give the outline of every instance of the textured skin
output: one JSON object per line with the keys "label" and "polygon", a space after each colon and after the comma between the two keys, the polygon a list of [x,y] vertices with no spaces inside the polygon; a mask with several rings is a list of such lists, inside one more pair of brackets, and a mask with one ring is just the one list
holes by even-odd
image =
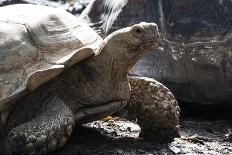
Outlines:
{"label": "textured skin", "polygon": [[62,147],[66,142],[71,133],[74,126],[74,117],[70,109],[60,99],[54,100],[46,106],[46,111],[31,120],[16,127],[10,130],[8,137],[11,148],[12,153],[19,154],[43,154],[54,151],[58,148]]}
{"label": "textured skin", "polygon": [[179,114],[180,110],[178,104],[173,95],[165,86],[151,78],[137,77],[130,77],[129,79],[131,87],[131,92],[130,99],[127,106],[121,111],[121,115],[125,117],[130,120],[137,120],[137,123],[141,126],[141,131],[140,136],[150,140],[156,140],[161,142],[165,142],[165,143],[173,141],[174,137],[179,137],[179,127],[178,129],[179,121]]}

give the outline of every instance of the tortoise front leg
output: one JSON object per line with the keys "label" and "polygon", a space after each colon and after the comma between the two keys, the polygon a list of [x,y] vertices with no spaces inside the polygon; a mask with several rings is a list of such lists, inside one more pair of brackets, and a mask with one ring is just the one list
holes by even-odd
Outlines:
{"label": "tortoise front leg", "polygon": [[160,142],[172,142],[175,137],[179,137],[179,131],[178,127],[179,123],[179,108],[177,102],[172,94],[165,86],[158,82],[152,79],[148,78],[134,77],[130,77],[129,80],[131,87],[131,94],[130,99],[125,109],[127,113],[126,118],[130,120],[134,120],[137,119],[137,123],[141,126],[141,131],[140,136],[150,140],[156,140]]}
{"label": "tortoise front leg", "polygon": [[56,97],[53,101],[46,106],[46,111],[31,120],[12,129],[10,131],[8,135],[9,141],[11,148],[13,154],[45,154],[49,152],[52,152],[61,147],[66,143],[67,139],[70,135],[74,126],[74,116],[68,106]]}

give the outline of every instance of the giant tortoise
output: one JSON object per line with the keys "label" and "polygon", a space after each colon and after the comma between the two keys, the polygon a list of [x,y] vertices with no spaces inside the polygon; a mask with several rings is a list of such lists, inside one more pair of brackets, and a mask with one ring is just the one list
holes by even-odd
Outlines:
{"label": "giant tortoise", "polygon": [[[156,139],[162,142],[168,142],[172,141],[174,137],[178,136],[178,116],[179,111],[177,103],[174,97],[168,89],[161,84],[151,79],[146,78],[128,77],[128,72],[138,60],[142,57],[145,52],[153,48],[157,45],[159,36],[157,25],[153,23],[147,23],[143,22],[117,31],[108,36],[104,40],[99,36],[86,24],[79,19],[67,12],[59,9],[44,6],[24,4],[19,4],[0,8],[0,112],[0,154],[45,154],[56,150],[64,145],[70,135],[75,124],[81,124],[95,120],[114,113],[121,109],[128,103],[129,111],[137,112],[132,115],[137,118],[142,131],[141,136],[152,139]],[[130,81],[132,90],[130,88],[129,81]]]}

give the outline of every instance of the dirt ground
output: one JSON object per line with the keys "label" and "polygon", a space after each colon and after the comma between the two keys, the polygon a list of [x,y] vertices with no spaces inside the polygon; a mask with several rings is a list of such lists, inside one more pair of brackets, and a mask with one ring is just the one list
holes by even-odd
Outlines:
{"label": "dirt ground", "polygon": [[59,155],[164,155],[183,154],[196,155],[200,154],[209,155],[219,155],[223,154],[228,155],[232,154],[232,136],[231,138],[232,121],[228,120],[213,120],[186,119],[182,119],[180,123],[180,129],[181,137],[175,139],[175,141],[170,144],[166,145],[160,144],[154,141],[153,142],[144,140],[144,139],[138,137],[140,130],[139,126],[135,123],[123,119],[117,118],[112,119],[114,120],[106,121],[96,121],[85,125],[80,127],[76,127],[68,143],[65,147],[58,151],[52,154]]}

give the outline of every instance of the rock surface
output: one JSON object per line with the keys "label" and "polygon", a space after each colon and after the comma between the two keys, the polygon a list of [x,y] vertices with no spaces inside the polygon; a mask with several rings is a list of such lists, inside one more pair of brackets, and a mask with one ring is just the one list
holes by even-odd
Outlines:
{"label": "rock surface", "polygon": [[188,0],[119,0],[115,1],[107,0],[94,0],[86,9],[81,16],[87,20],[92,28],[93,28],[103,37],[120,28],[136,23],[143,22],[156,22],[160,27],[164,41],[161,42],[158,51],[148,53],[133,69],[132,74],[142,76],[152,77],[159,81],[171,89],[177,98],[186,102],[191,102],[197,104],[209,105],[223,103],[231,105],[232,101],[232,48],[231,43],[232,37],[231,32],[232,14],[231,10],[232,6],[232,2],[223,0],[209,2],[206,0],[196,0],[194,1]]}
{"label": "rock surface", "polygon": [[176,138],[174,142],[166,146],[155,142],[150,142],[143,139],[137,137],[140,131],[137,124],[123,119],[114,118],[113,120],[107,121],[102,120],[89,123],[81,127],[76,128],[67,144],[60,150],[52,154],[55,155],[110,155],[154,155],[160,155],[165,154],[169,155],[182,154],[196,154],[225,155],[229,155],[232,151],[232,141],[228,137],[229,131],[232,127],[231,121],[216,121],[198,120],[188,119],[182,120],[180,125],[181,134],[181,138]]}

